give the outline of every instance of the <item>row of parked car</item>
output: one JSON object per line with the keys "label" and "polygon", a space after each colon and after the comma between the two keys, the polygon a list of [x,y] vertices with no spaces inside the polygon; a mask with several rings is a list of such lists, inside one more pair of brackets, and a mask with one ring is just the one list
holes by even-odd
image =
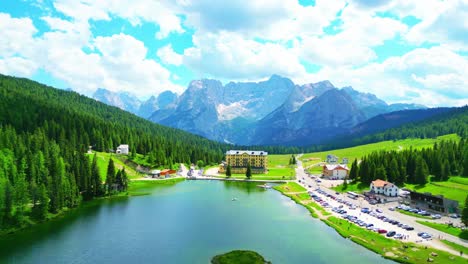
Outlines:
{"label": "row of parked car", "polygon": [[375,227],[372,223],[367,223],[364,221],[355,216],[343,214],[342,217],[347,220],[369,230],[376,232],[380,234],[386,234],[387,237],[392,237],[396,239],[402,239],[404,235],[399,233],[396,233],[396,231],[388,231],[382,228]]}
{"label": "row of parked car", "polygon": [[397,206],[396,207],[396,208],[402,210],[418,214],[418,215],[427,216],[431,216],[433,220],[434,219],[440,219],[441,217],[441,215],[439,214],[431,214],[428,212],[424,210],[421,210],[417,208],[412,208],[412,207],[401,204]]}
{"label": "row of parked car", "polygon": [[378,208],[375,212],[371,210],[368,208],[363,208],[360,212],[367,213],[372,216],[383,221],[399,227],[408,231],[410,231],[414,230],[414,227],[401,223],[398,221],[385,216],[385,215],[381,214],[384,212]]}

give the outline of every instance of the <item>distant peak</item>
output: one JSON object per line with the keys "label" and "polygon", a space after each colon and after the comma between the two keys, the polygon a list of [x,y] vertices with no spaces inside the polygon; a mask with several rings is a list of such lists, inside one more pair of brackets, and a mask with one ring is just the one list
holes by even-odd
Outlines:
{"label": "distant peak", "polygon": [[285,79],[285,77],[283,77],[277,74],[273,74],[269,79],[270,80]]}

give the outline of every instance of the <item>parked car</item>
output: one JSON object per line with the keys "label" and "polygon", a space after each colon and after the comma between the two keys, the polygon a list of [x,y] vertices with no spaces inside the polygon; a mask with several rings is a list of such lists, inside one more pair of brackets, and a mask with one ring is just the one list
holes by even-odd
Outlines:
{"label": "parked car", "polygon": [[387,237],[391,237],[395,235],[397,233],[395,231],[391,231],[386,234]]}
{"label": "parked car", "polygon": [[393,211],[395,211],[395,208],[391,207],[389,208],[388,209],[388,210]]}
{"label": "parked car", "polygon": [[432,236],[426,233],[421,236],[423,239],[430,239]]}
{"label": "parked car", "polygon": [[387,233],[387,230],[383,229],[379,229],[378,232],[378,233],[382,234]]}
{"label": "parked car", "polygon": [[397,234],[393,237],[396,239],[402,239],[403,237],[403,235],[398,233],[399,234]]}
{"label": "parked car", "polygon": [[441,217],[441,215],[439,214],[434,214],[430,216],[433,218],[431,219],[440,219]]}

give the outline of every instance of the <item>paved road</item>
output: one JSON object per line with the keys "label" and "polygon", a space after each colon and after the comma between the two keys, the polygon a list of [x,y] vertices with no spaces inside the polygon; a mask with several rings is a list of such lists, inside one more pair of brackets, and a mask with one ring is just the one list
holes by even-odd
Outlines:
{"label": "paved road", "polygon": [[[347,210],[347,214],[353,215],[366,222],[367,223],[372,223],[377,227],[385,229],[389,231],[393,230],[404,235],[409,236],[407,240],[427,245],[450,252],[456,255],[459,253],[449,248],[444,244],[440,242],[438,238],[444,239],[468,247],[468,241],[459,238],[417,223],[416,220],[421,220],[421,219],[413,217],[394,211],[387,210],[390,207],[394,207],[398,203],[371,205],[361,197],[356,200],[350,198],[345,194],[336,194],[335,191],[328,188],[331,184],[324,180],[319,184],[316,180],[318,175],[314,176],[315,178],[309,177],[307,173],[305,173],[301,162],[298,160],[296,170],[297,182],[303,186],[309,191],[315,191],[316,189],[320,189],[343,200],[348,201],[355,205],[358,209],[351,210],[346,205],[343,209]],[[382,214],[389,218],[416,228],[412,231],[408,231],[378,219],[377,218],[361,212],[360,210],[365,207],[369,208],[374,211],[379,207],[383,212]],[[335,200],[321,195],[321,198],[328,202],[333,208],[342,205]],[[425,232],[432,235],[434,239],[428,240],[424,240],[416,235],[420,232]],[[339,214],[333,213],[337,216],[341,216]],[[327,210],[331,211],[331,207]],[[440,221],[448,221],[444,219]],[[465,254],[464,258],[468,258]]]}

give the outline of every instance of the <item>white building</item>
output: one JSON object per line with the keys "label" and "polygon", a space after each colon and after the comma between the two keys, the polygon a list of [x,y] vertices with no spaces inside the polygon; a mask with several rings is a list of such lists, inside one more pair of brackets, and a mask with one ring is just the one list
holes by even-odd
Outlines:
{"label": "white building", "polygon": [[378,179],[376,180],[371,182],[370,187],[370,191],[377,194],[382,194],[386,196],[396,197],[398,194],[399,190],[397,186],[389,182]]}
{"label": "white building", "polygon": [[129,146],[127,145],[121,145],[119,146],[118,146],[116,150],[116,154],[123,154],[128,155],[129,153]]}
{"label": "white building", "polygon": [[330,164],[336,164],[338,161],[338,157],[332,154],[328,154],[326,160],[327,163]]}
{"label": "white building", "polygon": [[348,176],[349,169],[348,168],[346,165],[334,165],[326,164],[328,165],[324,165],[323,168],[322,174],[324,177],[328,177],[330,179],[343,179]]}

